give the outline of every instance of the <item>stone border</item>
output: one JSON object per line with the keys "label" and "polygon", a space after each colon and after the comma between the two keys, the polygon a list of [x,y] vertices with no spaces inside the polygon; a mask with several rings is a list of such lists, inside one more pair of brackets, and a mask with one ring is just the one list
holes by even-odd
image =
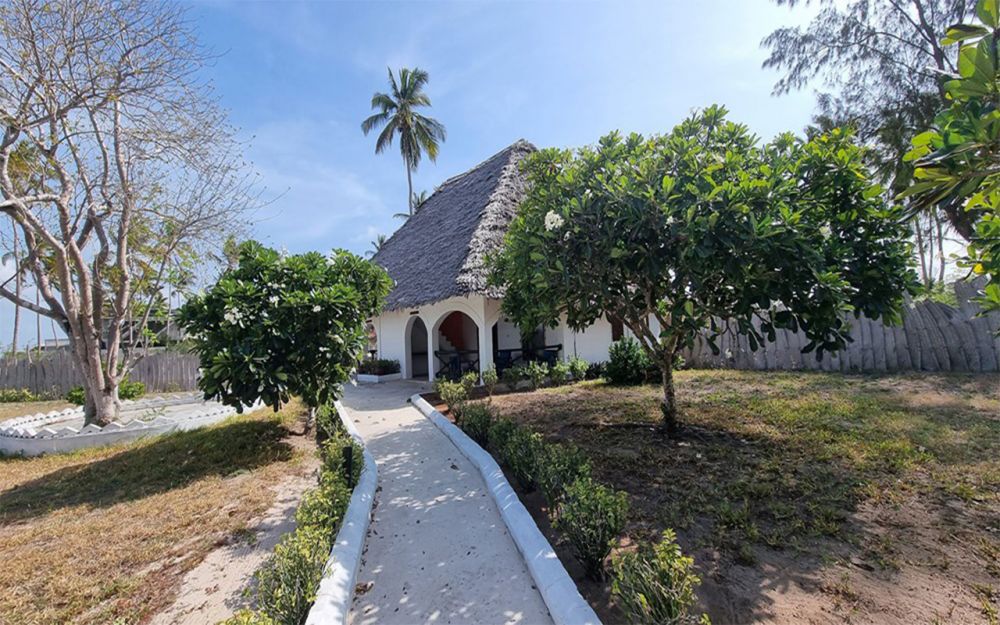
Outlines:
{"label": "stone border", "polygon": [[366,537],[372,514],[372,510],[377,483],[377,464],[365,445],[364,441],[339,399],[335,404],[339,417],[352,438],[363,446],[363,469],[358,483],[355,487],[327,563],[323,578],[318,589],[316,599],[308,615],[305,625],[346,625],[355,589],[355,583],[360,567]]}
{"label": "stone border", "polygon": [[[83,409],[79,407],[15,418],[0,422],[0,453],[11,455],[34,456],[46,453],[58,453],[134,440],[143,437],[193,429],[214,423],[236,414],[236,409],[213,402],[204,402],[198,394],[186,393],[132,401],[122,401],[122,410],[130,412],[149,411],[172,406],[203,403],[204,409],[194,414],[179,417],[155,416],[147,420],[137,418],[125,423],[112,423],[107,426],[88,425],[79,429],[71,426],[66,426],[56,429],[48,426],[61,421],[82,416]],[[255,405],[245,408],[252,411],[259,406]]]}
{"label": "stone border", "polygon": [[411,403],[438,427],[479,470],[487,487],[500,511],[502,518],[522,555],[555,624],[560,625],[601,625],[601,621],[586,600],[581,596],[575,583],[566,571],[550,544],[541,532],[509,483],[494,458],[485,450],[436,410],[417,393],[410,398]]}
{"label": "stone border", "polygon": [[356,379],[358,383],[366,384],[371,383],[378,383],[397,380],[402,380],[402,374],[398,373],[379,375],[356,373]]}

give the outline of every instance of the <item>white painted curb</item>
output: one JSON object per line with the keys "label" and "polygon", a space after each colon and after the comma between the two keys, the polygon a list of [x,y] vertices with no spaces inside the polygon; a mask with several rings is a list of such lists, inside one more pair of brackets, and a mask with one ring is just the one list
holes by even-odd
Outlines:
{"label": "white painted curb", "polygon": [[417,393],[411,397],[411,403],[436,425],[479,470],[487,487],[496,503],[507,527],[526,563],[529,570],[556,625],[601,625],[599,618],[579,592],[575,583],[566,571],[550,544],[541,532],[509,483],[494,458],[485,450],[436,410]]}
{"label": "white painted curb", "polygon": [[377,483],[377,464],[364,443],[363,439],[341,403],[336,400],[335,405],[339,416],[349,434],[363,447],[363,468],[329,557],[324,574],[317,592],[317,597],[307,617],[306,625],[339,625],[346,624],[368,529]]}
{"label": "white painted curb", "polygon": [[399,373],[379,375],[357,373],[356,378],[357,382],[365,384],[372,383],[381,383],[389,381],[401,380],[403,374]]}

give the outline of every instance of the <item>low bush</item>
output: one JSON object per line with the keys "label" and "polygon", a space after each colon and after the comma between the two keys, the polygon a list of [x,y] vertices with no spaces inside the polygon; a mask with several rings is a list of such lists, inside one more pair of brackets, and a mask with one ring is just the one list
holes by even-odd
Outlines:
{"label": "low bush", "polygon": [[520,365],[508,367],[504,370],[501,376],[501,381],[512,390],[515,388],[518,383],[525,378],[523,369]]}
{"label": "low bush", "polygon": [[330,548],[329,531],[314,527],[298,529],[282,538],[276,547],[274,553],[255,574],[257,610],[266,615],[279,625],[301,625],[315,599]]}
{"label": "low bush", "polygon": [[566,487],[581,478],[590,477],[590,465],[584,453],[576,446],[554,443],[550,443],[543,446],[537,457],[536,483],[551,509],[555,509],[563,497]]}
{"label": "low bush", "polygon": [[552,384],[557,386],[566,384],[569,380],[571,371],[569,363],[558,361],[550,368],[549,375]]}
{"label": "low bush", "polygon": [[494,393],[498,381],[498,376],[496,368],[491,365],[487,370],[482,373],[482,382],[487,393],[491,398]]}
{"label": "low bush", "polygon": [[490,405],[482,403],[473,403],[464,406],[462,410],[460,426],[470,437],[483,447],[487,445],[490,426],[496,417],[495,411]]}
{"label": "low bush", "polygon": [[570,372],[574,381],[583,381],[587,376],[587,372],[590,366],[588,362],[585,359],[577,357],[573,357],[569,362]]}
{"label": "low bush", "polygon": [[319,407],[316,411],[315,422],[317,443],[321,445],[325,441],[343,431],[343,425],[334,404],[330,403]]}
{"label": "low bush", "polygon": [[536,476],[539,456],[544,443],[540,435],[525,427],[515,426],[499,451],[501,459],[521,487],[528,491],[533,490],[536,485]]}
{"label": "low bush", "polygon": [[[143,396],[146,392],[145,384],[141,382],[133,382],[126,379],[119,384],[118,394],[120,400],[133,400]],[[65,398],[67,402],[77,405],[84,405],[86,400],[85,392],[82,386],[72,388],[66,395]]]}
{"label": "low bush", "polygon": [[19,389],[0,389],[0,403],[23,402],[30,402],[39,400],[39,397],[26,388]]}
{"label": "low bush", "polygon": [[523,366],[523,375],[530,382],[532,390],[540,388],[549,374],[549,368],[546,363],[538,361],[532,361]]}
{"label": "low bush", "polygon": [[605,377],[606,373],[606,362],[595,362],[588,365],[585,375],[585,379],[591,380],[594,379],[599,379]]}
{"label": "low bush", "polygon": [[[320,455],[323,461],[323,466],[320,475],[320,481],[336,476],[348,481],[353,486],[358,482],[363,464],[363,447],[356,442],[346,431],[340,431],[320,446]],[[347,448],[351,449],[350,471],[348,471]]]}
{"label": "low bush", "polygon": [[490,450],[500,455],[507,444],[509,438],[518,427],[513,421],[505,417],[497,417],[490,425],[488,431],[487,442]]}
{"label": "low bush", "polygon": [[252,611],[248,609],[243,609],[238,612],[227,620],[221,622],[219,625],[278,625],[277,622],[266,615]]}
{"label": "low bush", "polygon": [[357,367],[358,374],[377,375],[388,375],[400,373],[401,369],[400,362],[394,359],[367,359],[361,361]]}
{"label": "low bush", "polygon": [[319,486],[306,492],[303,497],[295,514],[296,528],[314,528],[327,534],[331,544],[349,504],[352,492],[342,475],[333,475],[325,473],[321,476]]}
{"label": "low bush", "polygon": [[567,537],[577,557],[583,565],[589,577],[598,581],[604,577],[604,562],[624,527],[628,508],[627,496],[624,492],[611,490],[587,477],[582,477],[566,487],[563,498],[554,521],[555,527]]}
{"label": "low bush", "polygon": [[709,623],[706,615],[697,616],[690,613],[696,601],[695,591],[701,580],[694,572],[694,562],[692,558],[683,555],[676,541],[676,534],[670,529],[663,532],[662,540],[651,548],[643,547],[637,552],[617,554],[612,558],[613,581],[612,590],[619,604],[631,622],[671,625],[688,625],[696,623]]}
{"label": "low bush", "polygon": [[647,379],[647,375],[651,366],[650,360],[637,341],[629,336],[613,343],[609,349],[609,359],[606,369],[606,377],[611,384],[628,385],[643,384]]}
{"label": "low bush", "polygon": [[461,405],[468,397],[468,393],[463,385],[458,382],[454,382],[443,379],[435,380],[434,389],[444,403],[446,403],[451,411],[456,414],[461,411]]}

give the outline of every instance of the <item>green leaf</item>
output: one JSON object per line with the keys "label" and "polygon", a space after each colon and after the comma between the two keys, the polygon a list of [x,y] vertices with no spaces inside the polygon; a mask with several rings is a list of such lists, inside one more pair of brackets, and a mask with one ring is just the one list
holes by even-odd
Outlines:
{"label": "green leaf", "polygon": [[988,34],[989,30],[979,25],[965,24],[954,24],[947,29],[945,37],[941,41],[942,45],[952,45],[966,40],[984,36]]}
{"label": "green leaf", "polygon": [[1000,0],[978,0],[976,10],[977,17],[987,26],[992,29],[996,29],[1000,23]]}

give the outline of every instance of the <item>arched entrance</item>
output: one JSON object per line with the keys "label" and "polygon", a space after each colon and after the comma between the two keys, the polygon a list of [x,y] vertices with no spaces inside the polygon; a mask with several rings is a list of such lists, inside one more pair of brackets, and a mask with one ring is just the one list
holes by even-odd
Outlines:
{"label": "arched entrance", "polygon": [[420,317],[414,316],[408,325],[406,340],[406,368],[407,376],[412,379],[428,380],[428,353],[429,347],[427,327]]}
{"label": "arched entrance", "polygon": [[456,379],[468,371],[480,372],[479,329],[475,321],[466,313],[459,311],[453,311],[442,318],[436,325],[435,348],[434,359],[437,376]]}

